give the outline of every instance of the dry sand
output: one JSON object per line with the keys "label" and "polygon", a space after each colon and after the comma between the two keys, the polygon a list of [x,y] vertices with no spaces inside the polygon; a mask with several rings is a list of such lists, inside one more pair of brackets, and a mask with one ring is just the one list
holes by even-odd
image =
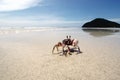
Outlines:
{"label": "dry sand", "polygon": [[[103,37],[97,38],[91,36],[86,33],[74,31],[74,30],[63,30],[59,31],[50,31],[30,32],[24,32],[17,34],[13,33],[9,34],[4,34],[0,35],[0,80],[120,80],[120,52],[119,47],[120,42],[119,40],[120,38],[116,38],[115,39],[113,35],[107,37]],[[77,38],[79,41],[79,45],[83,53],[78,55],[74,54],[67,57],[63,56],[59,56],[58,54],[52,54],[51,52],[53,45],[59,41],[60,41],[65,38],[66,35],[72,35],[72,37]]]}

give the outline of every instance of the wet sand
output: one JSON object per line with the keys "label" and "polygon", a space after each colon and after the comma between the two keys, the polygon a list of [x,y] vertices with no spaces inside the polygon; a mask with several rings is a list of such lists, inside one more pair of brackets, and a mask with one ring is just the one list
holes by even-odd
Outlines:
{"label": "wet sand", "polygon": [[[99,37],[90,35],[87,33],[77,29],[71,29],[73,30],[67,29],[69,30],[64,30],[44,31],[39,31],[25,32],[17,33],[1,34],[0,37],[0,80],[120,80],[120,49],[119,51],[120,43],[120,37],[116,37],[119,35],[117,34],[106,36]],[[72,55],[66,57],[64,56],[59,56],[59,54],[52,54],[51,52],[54,44],[61,40],[65,38],[66,35],[71,35],[73,39],[74,38],[78,39],[79,41],[79,45],[83,53],[77,55],[73,52]]]}

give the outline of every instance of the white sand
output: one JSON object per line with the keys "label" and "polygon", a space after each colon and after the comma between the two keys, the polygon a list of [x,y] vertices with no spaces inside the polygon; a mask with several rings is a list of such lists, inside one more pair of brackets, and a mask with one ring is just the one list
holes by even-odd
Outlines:
{"label": "white sand", "polygon": [[[29,32],[24,32],[17,34],[13,33],[9,34],[4,34],[0,35],[0,80],[120,80],[120,49],[119,51],[120,43],[120,38],[116,38],[112,35],[105,37],[93,37],[89,35],[88,34],[88,33],[79,32],[78,30],[63,30],[57,31],[59,30],[55,31]],[[83,53],[78,55],[74,54],[67,57],[63,56],[59,56],[57,53],[56,55],[51,53],[52,48],[54,44],[61,40],[65,38],[66,35],[72,35],[72,37],[77,38],[79,41],[79,45]]]}

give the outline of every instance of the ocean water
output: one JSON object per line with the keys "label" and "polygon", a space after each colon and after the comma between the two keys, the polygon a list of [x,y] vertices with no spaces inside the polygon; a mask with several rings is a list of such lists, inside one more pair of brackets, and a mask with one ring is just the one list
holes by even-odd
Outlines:
{"label": "ocean water", "polygon": [[73,32],[73,34],[77,33],[83,35],[83,36],[92,37],[98,37],[96,38],[105,37],[111,37],[120,38],[120,29],[118,28],[106,28],[108,29],[102,28],[96,28],[98,29],[94,28],[88,29],[83,29],[80,27],[0,27],[0,35],[13,34],[19,34],[25,32],[23,33],[38,32],[52,31],[56,32],[54,31],[58,32],[56,31],[66,32],[66,31],[70,33],[67,35],[71,35]]}
{"label": "ocean water", "polygon": [[79,28],[77,27],[15,27],[17,28],[13,27],[15,28],[11,27],[1,27],[0,30],[0,35],[3,34],[7,34],[16,33],[16,34],[24,32],[35,32],[48,31],[52,31],[65,30],[71,30]]}

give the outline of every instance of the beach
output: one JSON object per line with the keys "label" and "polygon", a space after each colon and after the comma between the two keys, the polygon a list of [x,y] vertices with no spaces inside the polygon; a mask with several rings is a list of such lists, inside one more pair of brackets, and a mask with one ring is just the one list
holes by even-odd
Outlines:
{"label": "beach", "polygon": [[[72,27],[74,28],[57,28],[51,29],[53,28],[41,29],[20,29],[5,30],[1,30],[0,35],[0,80],[120,80],[120,49],[120,32],[106,32],[108,33],[102,32],[94,32],[84,31],[80,28],[76,28]],[[72,38],[75,38],[79,40],[79,45],[82,52],[83,53],[79,54],[72,53],[72,55],[68,55],[67,57],[63,56],[61,56],[58,54],[52,54],[52,49],[55,44],[60,41],[61,41],[66,38],[66,35],[71,35]]]}

